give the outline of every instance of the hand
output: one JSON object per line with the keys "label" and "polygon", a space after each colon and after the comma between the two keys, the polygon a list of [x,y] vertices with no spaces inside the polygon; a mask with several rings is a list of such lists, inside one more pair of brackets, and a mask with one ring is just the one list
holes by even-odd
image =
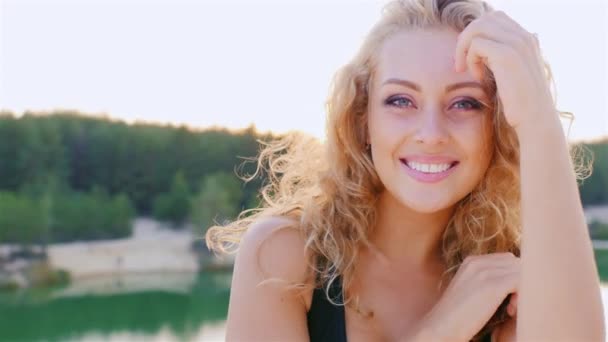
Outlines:
{"label": "hand", "polygon": [[517,317],[517,292],[511,295],[509,303],[507,307],[507,314],[512,317],[501,323],[496,327],[494,328],[493,333],[498,341],[505,342],[512,342],[517,341],[516,335]]}
{"label": "hand", "polygon": [[433,336],[436,341],[468,341],[476,335],[490,319],[507,296],[512,294],[509,304],[511,308],[510,316],[515,316],[516,312],[518,286],[520,277],[521,259],[510,253],[495,253],[484,255],[467,257],[462,264],[439,300],[429,313],[422,320],[421,329],[429,336]]}
{"label": "hand", "polygon": [[493,74],[496,84],[497,92],[502,103],[506,121],[516,130],[522,125],[526,125],[539,120],[541,116],[556,114],[548,82],[545,73],[537,37],[524,29],[502,11],[494,11],[485,14],[473,21],[459,34],[456,47],[455,60],[455,71],[462,71],[469,70],[475,78],[481,81],[486,76],[485,66]]}
{"label": "hand", "polygon": [[509,304],[507,307],[507,312],[511,317],[515,318],[515,317],[517,313],[517,298],[518,294],[517,293],[513,293],[510,299]]}
{"label": "hand", "polygon": [[515,316],[510,319],[508,319],[493,329],[493,337],[495,341],[508,342],[513,342],[517,341],[516,332],[517,320]]}

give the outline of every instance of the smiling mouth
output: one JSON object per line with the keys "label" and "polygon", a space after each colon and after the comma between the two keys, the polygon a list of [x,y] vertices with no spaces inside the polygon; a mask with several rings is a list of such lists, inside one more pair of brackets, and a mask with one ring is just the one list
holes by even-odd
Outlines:
{"label": "smiling mouth", "polygon": [[[442,171],[438,171],[428,172],[415,169],[411,166],[408,163],[406,159],[401,158],[398,160],[400,160],[402,164],[408,167],[408,168],[417,172],[421,172],[426,174],[430,174],[441,173],[448,171],[452,169],[457,165],[461,163],[458,161],[454,161],[451,163],[449,163],[449,164],[450,166],[446,169]],[[448,163],[444,163],[447,164],[448,164]]]}

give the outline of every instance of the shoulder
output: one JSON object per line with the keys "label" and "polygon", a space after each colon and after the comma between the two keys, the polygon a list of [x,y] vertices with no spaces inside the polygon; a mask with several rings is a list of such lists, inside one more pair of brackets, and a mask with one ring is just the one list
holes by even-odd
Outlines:
{"label": "shoulder", "polygon": [[305,249],[306,239],[297,221],[289,218],[276,216],[263,218],[253,223],[244,234],[239,246],[237,257],[243,263],[247,263],[250,267],[254,267],[261,277],[279,278],[289,282],[305,282],[309,275],[306,253]]}
{"label": "shoulder", "polygon": [[308,336],[306,314],[309,298],[313,295],[288,286],[295,284],[305,284],[310,279],[305,249],[305,238],[296,221],[282,217],[261,218],[251,225],[241,239],[234,266],[226,331],[226,340],[250,339],[255,340],[306,340]]}
{"label": "shoulder", "polygon": [[239,247],[239,252],[244,249],[255,247],[259,247],[263,243],[269,244],[272,246],[278,245],[281,243],[297,244],[298,245],[304,241],[300,231],[298,222],[290,218],[278,216],[260,218],[251,224],[242,237]]}

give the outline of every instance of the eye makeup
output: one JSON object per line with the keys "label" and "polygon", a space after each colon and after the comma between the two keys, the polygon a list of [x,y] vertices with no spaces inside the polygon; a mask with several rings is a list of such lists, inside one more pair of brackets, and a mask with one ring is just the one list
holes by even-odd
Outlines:
{"label": "eye makeup", "polygon": [[[449,108],[454,108],[455,105],[461,104],[465,104],[469,107],[465,108],[461,108],[461,110],[469,111],[470,110],[484,110],[490,107],[482,101],[475,99],[471,97],[465,97],[459,99],[451,104]],[[389,96],[384,102],[385,106],[400,108],[405,108],[414,107],[415,109],[414,103],[409,97],[401,95],[395,95],[393,96]]]}

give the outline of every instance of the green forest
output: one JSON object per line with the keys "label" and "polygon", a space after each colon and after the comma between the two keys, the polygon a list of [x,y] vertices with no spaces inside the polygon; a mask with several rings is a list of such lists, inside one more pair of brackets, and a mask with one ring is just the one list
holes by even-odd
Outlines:
{"label": "green forest", "polygon": [[[258,191],[264,181],[263,176],[246,183],[236,175],[252,175],[257,165],[251,161],[259,152],[260,142],[275,139],[280,136],[258,133],[253,126],[238,132],[219,128],[195,131],[185,126],[146,124],[131,124],[102,117],[93,117],[74,112],[57,111],[49,114],[25,113],[19,117],[9,112],[0,112],[0,243],[37,244],[82,240],[118,238],[131,235],[131,220],[137,216],[150,216],[170,223],[177,228],[188,222],[203,229],[213,223],[234,218],[241,210],[257,206]],[[593,174],[580,184],[581,198],[584,205],[608,204],[608,139],[583,146],[594,160]]]}

